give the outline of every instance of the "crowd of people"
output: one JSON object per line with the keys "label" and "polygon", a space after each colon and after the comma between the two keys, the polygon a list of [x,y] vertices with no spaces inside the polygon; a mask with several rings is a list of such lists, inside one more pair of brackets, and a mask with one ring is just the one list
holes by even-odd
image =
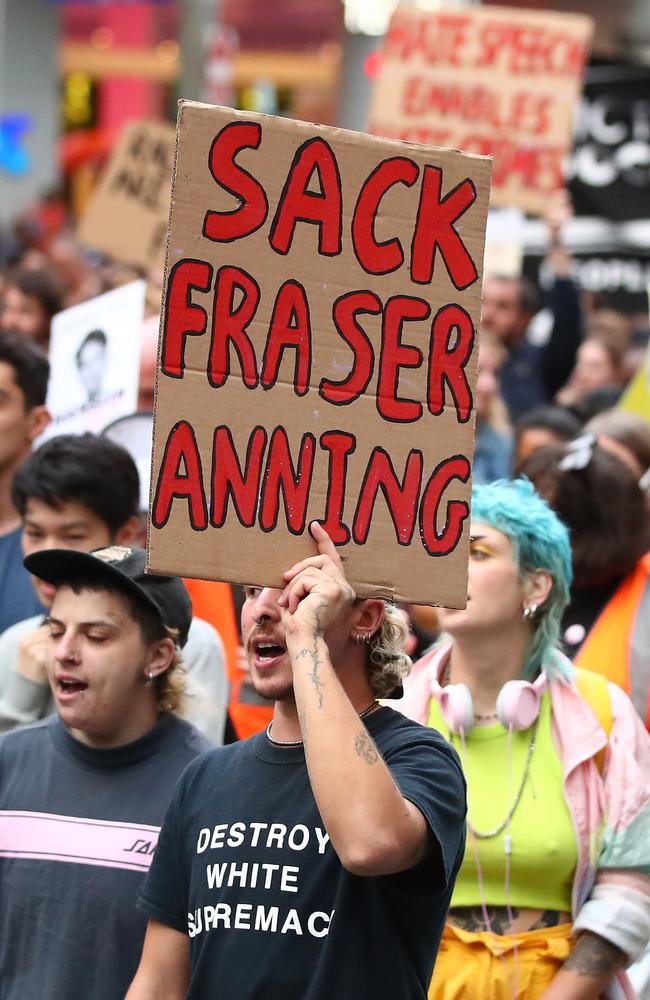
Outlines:
{"label": "crowd of people", "polygon": [[4,238],[0,291],[0,920],[0,995],[7,1000],[174,1000],[209,997],[319,1000],[366,997],[443,1000],[633,1000],[650,994],[650,421],[618,404],[645,362],[648,326],[580,292],[561,240],[568,200],[561,194],[549,207],[545,285],[509,273],[485,275],[476,395],[476,433],[467,608],[453,611],[357,599],[335,547],[318,523],[310,526],[314,555],[287,569],[283,591],[145,574],[146,519],[136,458],[107,434],[65,434],[46,439],[49,329],[56,313],[140,276],[148,281],[139,391],[141,412],[153,409],[161,279],[91,255],[60,216],[58,229],[38,225],[38,212]]}

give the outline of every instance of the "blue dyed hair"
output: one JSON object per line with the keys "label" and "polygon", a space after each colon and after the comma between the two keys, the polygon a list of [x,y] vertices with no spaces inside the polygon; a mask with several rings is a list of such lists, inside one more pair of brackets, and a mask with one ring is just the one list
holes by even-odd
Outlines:
{"label": "blue dyed hair", "polygon": [[545,602],[539,606],[533,624],[534,630],[524,667],[524,677],[531,679],[543,664],[549,676],[569,676],[571,672],[567,661],[558,656],[559,631],[563,613],[569,601],[569,592],[573,576],[569,535],[568,530],[549,506],[538,494],[529,480],[522,478],[511,481],[500,480],[487,484],[475,486],[472,497],[472,519],[484,523],[506,535],[511,541],[522,579],[530,572],[541,570],[548,572],[552,579],[552,588]]}

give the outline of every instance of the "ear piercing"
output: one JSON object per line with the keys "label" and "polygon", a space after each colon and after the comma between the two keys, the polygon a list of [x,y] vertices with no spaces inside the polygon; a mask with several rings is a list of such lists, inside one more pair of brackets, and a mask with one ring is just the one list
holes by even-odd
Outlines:
{"label": "ear piercing", "polygon": [[523,611],[522,617],[524,621],[534,619],[535,616],[538,609],[538,604],[534,603],[529,606],[525,607]]}

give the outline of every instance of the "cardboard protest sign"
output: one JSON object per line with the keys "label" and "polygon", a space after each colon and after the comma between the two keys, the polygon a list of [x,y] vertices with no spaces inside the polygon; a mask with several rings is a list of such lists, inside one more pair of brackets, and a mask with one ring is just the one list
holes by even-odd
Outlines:
{"label": "cardboard protest sign", "polygon": [[281,587],[283,570],[316,550],[307,530],[310,520],[321,520],[345,559],[348,576],[358,593],[459,607],[465,606],[476,343],[490,168],[489,159],[404,144],[304,123],[181,101],[172,198],[155,413],[149,561],[151,571]]}
{"label": "cardboard protest sign", "polygon": [[168,216],[175,137],[173,125],[144,121],[130,124],[125,128],[82,218],[78,230],[80,241],[118,261],[147,270],[151,266],[162,265]]}
{"label": "cardboard protest sign", "polygon": [[373,88],[368,130],[374,134],[450,147],[494,156],[491,205],[516,206],[527,212],[543,214],[548,193],[564,185],[562,161],[571,145],[573,116],[593,25],[590,17],[492,6],[428,11],[400,6],[393,15],[383,46],[382,68]]}
{"label": "cardboard protest sign", "polygon": [[114,420],[131,413],[137,408],[141,337],[144,309],[145,281],[136,281],[70,308],[56,315],[52,322],[49,354],[51,367],[47,398],[47,405],[53,418],[41,439],[61,434],[90,432],[98,433]]}

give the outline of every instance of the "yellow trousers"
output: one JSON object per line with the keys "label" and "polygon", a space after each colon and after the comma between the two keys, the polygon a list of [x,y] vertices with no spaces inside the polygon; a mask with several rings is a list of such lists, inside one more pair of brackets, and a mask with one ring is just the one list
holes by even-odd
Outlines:
{"label": "yellow trousers", "polygon": [[470,933],[447,924],[445,928],[428,994],[429,1000],[514,1000],[538,1000],[570,953],[572,947],[571,924],[563,924],[556,927],[504,936],[488,933]]}

